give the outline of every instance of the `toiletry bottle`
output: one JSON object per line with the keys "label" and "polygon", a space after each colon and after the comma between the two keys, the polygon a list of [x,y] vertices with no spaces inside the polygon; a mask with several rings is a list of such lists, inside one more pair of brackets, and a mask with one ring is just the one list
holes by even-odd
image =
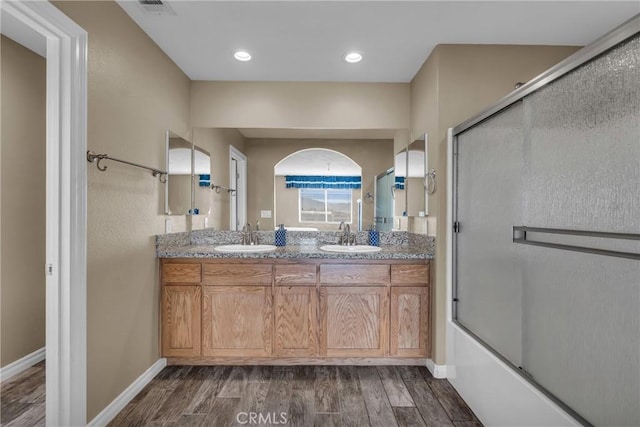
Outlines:
{"label": "toiletry bottle", "polygon": [[371,246],[378,246],[380,245],[379,238],[379,231],[376,230],[375,225],[371,224],[373,225],[370,225],[368,230],[369,244]]}
{"label": "toiletry bottle", "polygon": [[275,232],[275,245],[278,246],[285,246],[286,244],[286,231],[288,231],[284,228],[284,224],[280,224],[278,229]]}

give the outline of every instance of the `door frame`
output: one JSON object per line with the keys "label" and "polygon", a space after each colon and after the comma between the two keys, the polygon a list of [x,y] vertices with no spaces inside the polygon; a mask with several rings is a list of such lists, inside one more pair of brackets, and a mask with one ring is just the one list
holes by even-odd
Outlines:
{"label": "door frame", "polygon": [[[247,219],[247,157],[231,144],[229,147],[229,187],[237,191],[230,194],[231,198],[230,207],[230,230],[238,230],[238,225],[235,221],[238,216],[243,219],[239,224],[243,224]],[[237,182],[233,172],[234,168],[232,167],[233,161],[236,161],[237,171],[240,175],[238,188],[235,188]],[[236,203],[232,203],[235,199]]]}
{"label": "door frame", "polygon": [[87,32],[48,1],[23,2],[19,1],[2,1],[1,5],[3,17],[17,24],[17,38],[35,33],[46,40],[46,263],[44,272],[46,279],[46,425],[86,425],[86,391],[87,387],[86,362],[86,205],[87,183],[86,153],[87,117]]}

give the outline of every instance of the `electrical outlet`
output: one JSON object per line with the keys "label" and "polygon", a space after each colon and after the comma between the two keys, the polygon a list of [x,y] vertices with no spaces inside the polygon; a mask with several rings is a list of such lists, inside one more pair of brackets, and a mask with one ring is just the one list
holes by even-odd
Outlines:
{"label": "electrical outlet", "polygon": [[271,210],[261,210],[261,218],[270,218],[272,217],[272,213]]}
{"label": "electrical outlet", "polygon": [[171,233],[172,231],[172,220],[168,218],[166,219],[165,220],[165,234]]}

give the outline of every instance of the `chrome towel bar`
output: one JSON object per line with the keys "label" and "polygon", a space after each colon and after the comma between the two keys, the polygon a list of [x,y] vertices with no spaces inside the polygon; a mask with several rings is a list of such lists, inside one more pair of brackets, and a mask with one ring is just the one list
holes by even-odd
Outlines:
{"label": "chrome towel bar", "polygon": [[640,253],[615,251],[612,250],[570,245],[533,240],[528,233],[540,233],[553,234],[572,235],[613,239],[640,240],[640,234],[626,233],[603,232],[578,230],[518,226],[513,226],[513,243],[524,244],[544,247],[588,253],[623,258],[640,260]]}
{"label": "chrome towel bar", "polygon": [[91,151],[87,151],[87,158],[88,162],[93,163],[95,162],[98,170],[103,171],[107,170],[107,165],[101,165],[101,160],[109,160],[118,162],[151,171],[154,177],[159,176],[160,182],[165,183],[167,182],[167,172],[135,163],[111,157],[106,154],[97,154]]}

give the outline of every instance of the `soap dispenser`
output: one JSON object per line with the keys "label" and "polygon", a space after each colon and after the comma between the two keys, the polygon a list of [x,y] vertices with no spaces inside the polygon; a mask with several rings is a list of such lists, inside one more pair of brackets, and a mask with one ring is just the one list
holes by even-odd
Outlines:
{"label": "soap dispenser", "polygon": [[278,229],[275,232],[275,246],[285,246],[286,244],[286,234],[287,230],[284,228],[284,224],[280,224]]}
{"label": "soap dispenser", "polygon": [[375,225],[371,224],[368,229],[368,237],[369,245],[372,246],[380,246],[380,240],[379,231],[377,231]]}

